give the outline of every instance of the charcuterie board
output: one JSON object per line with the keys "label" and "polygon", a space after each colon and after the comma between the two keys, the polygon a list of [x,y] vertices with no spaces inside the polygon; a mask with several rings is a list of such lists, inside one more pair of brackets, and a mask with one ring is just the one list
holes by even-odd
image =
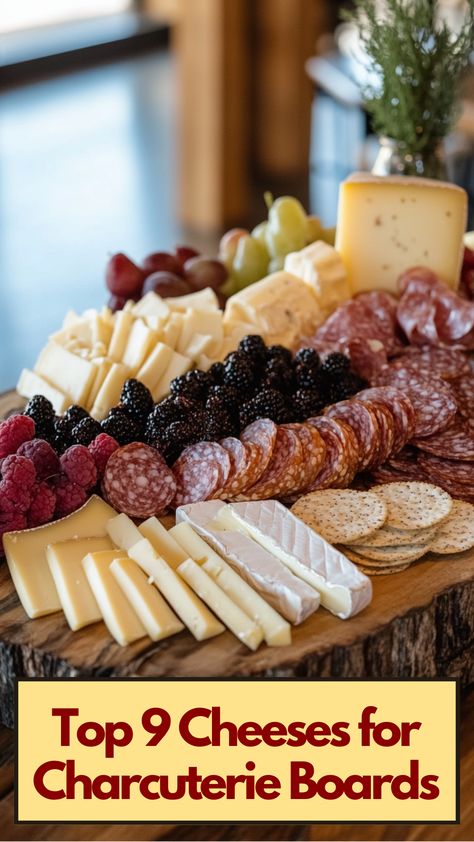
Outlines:
{"label": "charcuterie board", "polygon": [[[472,550],[465,553],[433,559],[428,556],[402,573],[373,579],[374,597],[370,606],[348,621],[339,620],[323,609],[293,629],[293,641],[289,647],[265,647],[251,653],[229,633],[198,644],[187,631],[159,643],[139,641],[125,648],[113,643],[103,624],[94,624],[77,634],[70,631],[62,615],[57,613],[33,621],[28,619],[18,599],[5,561],[0,564],[0,707],[2,722],[13,725],[13,691],[15,676],[71,677],[76,676],[145,676],[149,677],[176,676],[254,676],[361,677],[454,676],[466,685],[474,680],[474,554]],[[16,393],[8,393],[0,399],[0,413],[4,415],[19,406]]]}

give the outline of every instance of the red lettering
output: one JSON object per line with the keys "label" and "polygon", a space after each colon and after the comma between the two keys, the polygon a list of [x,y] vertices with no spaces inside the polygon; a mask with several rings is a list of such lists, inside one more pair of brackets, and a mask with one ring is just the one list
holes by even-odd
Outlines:
{"label": "red lettering", "polygon": [[49,771],[63,771],[66,765],[63,761],[53,761],[55,760],[42,763],[35,772],[33,780],[34,786],[37,792],[44,798],[51,800],[58,800],[66,797],[65,789],[53,790],[46,786],[44,778]]}
{"label": "red lettering", "polygon": [[70,746],[70,721],[71,717],[79,715],[79,708],[52,708],[52,716],[60,716],[60,734],[61,746]]}

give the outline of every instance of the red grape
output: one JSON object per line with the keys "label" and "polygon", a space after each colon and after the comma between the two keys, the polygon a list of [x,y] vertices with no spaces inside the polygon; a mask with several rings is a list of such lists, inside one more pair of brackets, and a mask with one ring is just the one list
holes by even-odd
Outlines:
{"label": "red grape", "polygon": [[160,271],[149,275],[145,281],[143,288],[143,294],[153,291],[162,297],[177,297],[183,295],[189,294],[192,290],[189,284],[181,277],[173,273],[166,271]]}
{"label": "red grape", "polygon": [[167,252],[162,251],[149,254],[143,261],[142,267],[147,276],[153,273],[163,271],[179,275],[182,275],[182,267],[180,261],[173,255]]}
{"label": "red grape", "polygon": [[187,260],[196,257],[200,256],[200,252],[195,249],[191,247],[179,245],[175,247],[175,254],[176,258],[180,265],[182,271]]}
{"label": "red grape", "polygon": [[144,275],[141,269],[123,253],[116,253],[110,257],[106,269],[106,284],[111,293],[116,296],[121,297],[132,298],[140,294],[141,288],[143,284]]}
{"label": "red grape", "polygon": [[128,299],[125,297],[114,295],[112,294],[108,300],[107,305],[113,313],[119,311],[117,310],[122,310],[125,304]]}
{"label": "red grape", "polygon": [[223,263],[219,260],[202,257],[195,257],[185,262],[184,270],[184,276],[194,290],[200,290],[209,287],[216,290],[225,282],[228,276],[227,270]]}

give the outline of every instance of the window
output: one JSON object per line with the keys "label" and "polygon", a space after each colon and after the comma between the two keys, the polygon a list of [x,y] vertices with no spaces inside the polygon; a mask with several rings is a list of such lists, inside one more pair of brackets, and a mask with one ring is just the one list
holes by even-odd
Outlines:
{"label": "window", "polygon": [[13,0],[4,4],[0,18],[0,33],[5,33],[28,29],[43,25],[58,24],[111,14],[117,14],[131,9],[134,5],[133,0]]}

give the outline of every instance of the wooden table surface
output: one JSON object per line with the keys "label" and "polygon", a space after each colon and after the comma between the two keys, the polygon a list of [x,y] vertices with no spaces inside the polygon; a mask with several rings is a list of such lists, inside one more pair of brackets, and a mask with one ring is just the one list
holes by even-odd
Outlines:
{"label": "wooden table surface", "polygon": [[0,839],[15,842],[22,840],[47,840],[51,842],[59,840],[164,840],[306,840],[340,842],[351,842],[355,840],[432,840],[463,840],[467,842],[474,840],[474,687],[463,695],[461,718],[461,824],[457,825],[326,825],[317,826],[275,825],[256,826],[248,825],[197,826],[121,825],[13,825],[13,783],[14,779],[13,762],[13,732],[4,727],[0,727]]}

